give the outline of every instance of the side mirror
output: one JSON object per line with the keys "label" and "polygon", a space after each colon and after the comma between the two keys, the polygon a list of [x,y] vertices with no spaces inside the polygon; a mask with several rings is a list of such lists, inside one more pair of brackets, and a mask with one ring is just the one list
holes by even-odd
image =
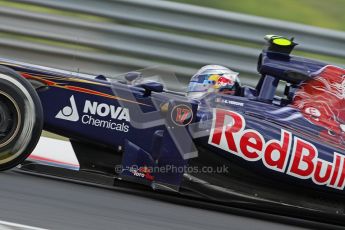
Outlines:
{"label": "side mirror", "polygon": [[126,81],[130,83],[135,80],[143,76],[142,75],[140,72],[128,72],[125,76]]}
{"label": "side mirror", "polygon": [[150,81],[151,82],[142,83],[144,84],[137,85],[137,87],[141,87],[141,88],[145,89],[144,97],[145,96],[150,96],[152,91],[155,92],[163,92],[164,87],[163,86],[162,84],[158,82]]}

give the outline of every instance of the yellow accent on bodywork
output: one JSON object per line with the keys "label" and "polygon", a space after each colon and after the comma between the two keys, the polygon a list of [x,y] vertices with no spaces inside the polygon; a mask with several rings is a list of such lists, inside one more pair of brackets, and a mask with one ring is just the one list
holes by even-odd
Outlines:
{"label": "yellow accent on bodywork", "polygon": [[274,38],[272,42],[277,45],[282,46],[289,46],[293,43],[291,41],[285,38]]}

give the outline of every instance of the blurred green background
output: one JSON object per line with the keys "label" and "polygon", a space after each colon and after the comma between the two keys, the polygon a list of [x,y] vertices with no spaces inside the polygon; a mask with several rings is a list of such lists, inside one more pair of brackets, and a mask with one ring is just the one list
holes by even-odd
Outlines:
{"label": "blurred green background", "polygon": [[173,1],[220,9],[265,17],[290,21],[321,27],[345,31],[345,0],[268,0],[173,0]]}
{"label": "blurred green background", "polygon": [[[337,30],[345,31],[345,16],[344,12],[345,6],[345,0],[329,0],[325,1],[321,0],[168,0],[171,1],[184,3],[247,14],[288,21]],[[18,3],[10,0],[0,0],[0,7],[8,7],[22,10],[76,18],[88,21],[120,24],[166,32],[176,34],[176,30],[160,27],[156,27],[143,23],[130,23],[126,21],[116,20],[101,16],[59,9],[53,9],[48,7],[22,2]],[[85,46],[60,42],[53,40],[37,38],[38,37],[25,36],[7,32],[7,33],[0,32],[0,37],[27,41],[85,51],[100,52],[96,49]],[[197,35],[198,38],[232,44],[252,48],[261,49],[261,45],[246,42],[238,40],[193,33],[194,32],[179,31],[178,34],[192,37]],[[294,54],[336,63],[344,63],[344,59],[342,58],[318,54],[296,50]]]}

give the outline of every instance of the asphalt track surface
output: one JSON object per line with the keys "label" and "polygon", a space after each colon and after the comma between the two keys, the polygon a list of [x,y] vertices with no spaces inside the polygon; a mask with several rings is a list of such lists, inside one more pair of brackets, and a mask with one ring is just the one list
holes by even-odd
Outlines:
{"label": "asphalt track surface", "polygon": [[[141,196],[88,185],[79,184],[19,173],[14,170],[0,173],[0,220],[26,225],[50,229],[148,229],[152,230],[159,229],[244,229],[302,229],[295,226],[248,217],[197,208]],[[10,229],[4,227],[0,225],[0,229]],[[26,229],[24,228],[9,228],[13,229]]]}

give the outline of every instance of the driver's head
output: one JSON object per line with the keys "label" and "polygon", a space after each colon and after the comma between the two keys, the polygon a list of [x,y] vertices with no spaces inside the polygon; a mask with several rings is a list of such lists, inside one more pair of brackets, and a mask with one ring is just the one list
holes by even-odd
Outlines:
{"label": "driver's head", "polygon": [[240,88],[239,73],[233,71],[223,66],[215,65],[206,65],[199,70],[191,79],[188,88],[187,96],[194,99],[197,99],[209,93],[219,93],[226,94],[235,95],[239,94]]}

